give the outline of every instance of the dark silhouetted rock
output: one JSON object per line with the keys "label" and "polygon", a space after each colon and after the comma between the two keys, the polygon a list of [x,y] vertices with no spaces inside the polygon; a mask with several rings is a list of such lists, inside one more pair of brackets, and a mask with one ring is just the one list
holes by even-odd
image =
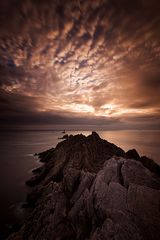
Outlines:
{"label": "dark silhouetted rock", "polygon": [[54,148],[52,148],[48,150],[37,154],[36,152],[35,156],[39,156],[37,157],[39,158],[41,162],[48,162],[52,156],[53,152],[54,152]]}
{"label": "dark silhouetted rock", "polygon": [[128,150],[126,153],[126,157],[130,159],[140,160],[140,157],[138,153],[135,149],[130,149],[132,150]]}
{"label": "dark silhouetted rock", "polygon": [[43,167],[39,167],[37,168],[36,168],[32,170],[33,174],[39,174],[43,171]]}
{"label": "dark silhouetted rock", "polygon": [[160,175],[160,166],[153,161],[154,160],[147,158],[149,157],[143,156],[140,158],[140,160],[146,168],[147,168],[152,172],[157,174]]}
{"label": "dark silhouetted rock", "polygon": [[[10,240],[84,240],[159,240],[160,232],[160,177],[157,166],[144,158],[138,159],[136,152],[132,150],[132,157],[128,157],[123,150],[114,145],[100,138],[97,133],[93,132],[90,136],[86,137],[82,135],[70,136],[62,142],[58,143],[55,149],[44,152],[41,157],[46,159],[43,168],[37,171],[35,175],[30,181],[30,185],[34,186],[27,198],[28,204],[33,210],[20,231],[9,237]],[[36,180],[37,175],[40,179]]]}
{"label": "dark silhouetted rock", "polygon": [[30,179],[26,181],[26,185],[30,186],[34,186],[41,182],[45,177],[49,170],[48,168],[44,167],[42,168],[41,168],[38,170],[36,170],[36,175],[34,176]]}
{"label": "dark silhouetted rock", "polygon": [[67,134],[66,133],[63,137],[57,138],[60,139],[68,139],[69,135]]}

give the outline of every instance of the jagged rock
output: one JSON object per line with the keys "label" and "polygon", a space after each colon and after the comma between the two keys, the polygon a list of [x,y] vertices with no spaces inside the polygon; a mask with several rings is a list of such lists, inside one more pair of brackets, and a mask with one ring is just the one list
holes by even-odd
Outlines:
{"label": "jagged rock", "polygon": [[80,170],[77,170],[73,168],[71,168],[64,174],[64,178],[63,178],[65,186],[66,186],[66,190],[71,193],[75,190],[76,186],[78,186],[79,182],[80,174]]}
{"label": "jagged rock", "polygon": [[[93,132],[90,136],[86,137],[82,135],[72,136],[58,144],[56,148],[45,152],[41,155],[46,159],[43,168],[33,177],[42,176],[42,172],[45,172],[39,181],[34,182],[31,192],[28,196],[28,203],[33,209],[29,217],[19,232],[12,235],[9,239],[16,240],[89,240],[159,240],[160,232],[160,211],[159,207],[160,201],[160,177],[157,166],[148,160],[136,159],[134,156],[129,159],[123,150],[108,142],[100,138],[97,133]],[[47,168],[47,172],[43,171]]]}
{"label": "jagged rock", "polygon": [[50,159],[54,151],[54,148],[52,148],[50,149],[45,151],[37,154],[36,152],[35,156],[39,156],[37,157],[39,158],[41,162],[48,162]]}
{"label": "jagged rock", "polygon": [[91,185],[95,175],[91,173],[87,172],[81,171],[80,181],[77,191],[75,191],[75,193],[73,195],[71,199],[71,203],[73,204],[79,199],[81,195],[84,191],[85,189],[89,189]]}
{"label": "jagged rock", "polygon": [[39,174],[43,171],[43,167],[39,167],[34,169],[31,171],[35,174]]}
{"label": "jagged rock", "polygon": [[36,170],[36,175],[34,176],[30,179],[26,181],[26,185],[30,186],[34,186],[41,182],[45,177],[49,170],[48,168],[42,167],[41,168]]}
{"label": "jagged rock", "polygon": [[80,169],[84,169],[88,170],[92,172],[97,172],[101,167],[105,161],[114,155],[121,156],[125,156],[125,152],[121,149],[113,144],[101,139],[97,133],[93,132],[90,136],[86,137],[82,135],[77,135],[73,137],[72,135],[62,142],[58,143],[56,149],[52,148],[46,151],[39,154],[38,155],[41,161],[46,163],[44,167],[41,171],[25,183],[30,186],[34,186],[41,182],[45,179],[46,183],[51,180],[57,181],[57,182],[62,180],[65,171],[68,171],[69,168]]}
{"label": "jagged rock", "polygon": [[124,186],[127,187],[128,187],[130,183],[134,183],[138,185],[142,185],[150,187],[156,189],[160,189],[160,183],[159,179],[155,178],[151,172],[146,168],[144,167],[142,163],[137,161],[131,160],[125,160],[123,165],[121,169],[122,176],[123,178]]}
{"label": "jagged rock", "polygon": [[150,224],[159,224],[160,227],[160,223],[158,220],[160,217],[159,205],[160,201],[160,191],[156,191],[155,189],[149,188],[145,186],[141,186],[133,184],[130,184],[128,191],[128,200],[127,198],[128,207],[129,211],[133,213],[137,216],[146,221]]}
{"label": "jagged rock", "polygon": [[68,137],[68,134],[66,134],[62,137],[58,138],[59,139],[68,139],[69,135]]}
{"label": "jagged rock", "polygon": [[132,150],[128,150],[126,153],[126,157],[130,159],[140,160],[140,157],[138,153],[135,149],[130,149]]}
{"label": "jagged rock", "polygon": [[154,160],[147,158],[149,157],[143,156],[140,158],[140,160],[146,168],[147,168],[152,172],[156,174],[160,175],[160,166],[153,161]]}
{"label": "jagged rock", "polygon": [[90,240],[114,240],[112,239],[121,240],[129,239],[136,240],[141,240],[143,239],[141,233],[139,229],[134,222],[135,221],[131,221],[131,217],[128,213],[124,213],[120,211],[116,212],[114,212],[109,215],[103,222],[101,227],[97,227],[95,231],[92,234],[90,238]]}
{"label": "jagged rock", "polygon": [[141,222],[141,230],[144,236],[144,239],[148,240],[153,239],[157,240],[159,239],[160,225],[160,220],[159,222],[160,216],[160,211],[159,207],[160,201],[160,191],[154,190],[156,189],[149,188],[145,186],[141,186],[132,184],[129,187],[128,192],[128,196],[127,200],[128,206],[128,210],[136,216]]}

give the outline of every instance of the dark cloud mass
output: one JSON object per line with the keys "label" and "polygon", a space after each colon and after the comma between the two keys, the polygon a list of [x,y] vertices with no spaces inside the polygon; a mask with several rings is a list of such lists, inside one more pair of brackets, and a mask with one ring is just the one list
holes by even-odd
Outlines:
{"label": "dark cloud mass", "polygon": [[0,0],[0,98],[1,124],[59,124],[91,124],[107,126],[111,128],[144,128],[155,129],[160,128],[160,34],[160,0],[49,0]]}

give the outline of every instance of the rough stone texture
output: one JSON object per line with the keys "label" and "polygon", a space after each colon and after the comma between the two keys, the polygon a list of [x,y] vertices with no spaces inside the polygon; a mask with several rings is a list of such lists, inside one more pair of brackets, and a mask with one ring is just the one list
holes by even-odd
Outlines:
{"label": "rough stone texture", "polygon": [[133,160],[125,160],[123,165],[121,169],[124,185],[126,187],[128,187],[130,183],[134,183],[140,185],[142,185],[157,189],[160,189],[160,183],[159,179],[158,179],[146,168],[141,164],[143,163]]}
{"label": "rough stone texture", "polygon": [[[40,154],[41,158],[45,158],[44,165],[40,170],[34,171],[34,180],[29,180],[32,186],[31,192],[28,196],[28,204],[33,208],[32,212],[19,232],[12,235],[8,239],[19,240],[118,240],[159,240],[160,232],[160,175],[154,170],[159,168],[155,163],[143,160],[137,159],[128,159],[123,150],[108,142],[101,139],[95,132],[91,136],[86,137],[82,135],[70,136],[65,140],[57,145],[57,147]],[[36,177],[41,180],[35,181]]]}

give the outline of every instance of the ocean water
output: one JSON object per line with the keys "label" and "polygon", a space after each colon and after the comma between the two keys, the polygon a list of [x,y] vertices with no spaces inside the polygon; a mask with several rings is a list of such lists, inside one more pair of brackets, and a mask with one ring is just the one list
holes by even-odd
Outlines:
{"label": "ocean water", "polygon": [[[58,142],[58,137],[61,137],[63,135],[61,131],[55,131],[47,130],[40,131],[38,130],[34,131],[11,131],[1,132],[0,137],[0,195],[1,193],[0,202],[0,239],[4,239],[3,237],[4,233],[2,233],[7,225],[8,229],[15,221],[15,219],[20,219],[24,217],[24,212],[22,208],[21,209],[21,204],[25,201],[26,195],[29,189],[25,185],[25,181],[32,176],[32,169],[37,167],[41,164],[35,156],[34,158],[34,153],[40,152],[50,148],[55,147]],[[160,165],[160,131],[126,131],[98,131],[99,135],[103,138],[117,145],[122,148],[126,151],[132,148],[136,148],[140,155],[145,155],[153,159]],[[92,132],[88,131],[67,131],[66,134],[74,134],[83,133],[84,135],[88,135]]]}

